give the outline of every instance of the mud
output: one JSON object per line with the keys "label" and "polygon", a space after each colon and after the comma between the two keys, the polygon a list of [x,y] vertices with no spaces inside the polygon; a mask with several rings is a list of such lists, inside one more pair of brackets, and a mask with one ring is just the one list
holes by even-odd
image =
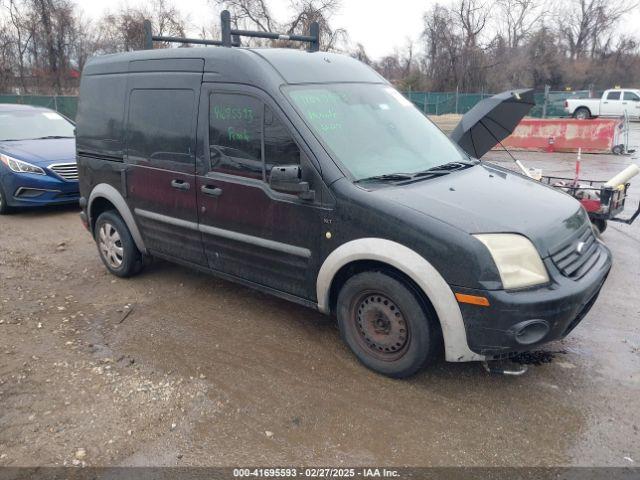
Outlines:
{"label": "mud", "polygon": [[[546,350],[566,352],[518,377],[489,376],[479,364],[435,364],[409,380],[397,381],[376,375],[362,367],[341,342],[334,321],[308,309],[158,260],[135,279],[121,280],[107,274],[89,235],[80,224],[76,207],[16,212],[0,221],[0,465],[370,465],[423,466],[474,465],[529,466],[586,465],[635,466],[640,460],[640,298],[640,222],[633,226],[611,224],[603,238],[613,251],[615,262],[609,280],[592,311],[566,340],[550,344]],[[572,173],[574,155],[518,154],[519,159],[550,174]],[[606,179],[633,160],[628,157],[584,155],[582,170]],[[638,204],[640,179],[636,179],[629,208]],[[510,160],[497,152],[491,158],[506,165]]]}
{"label": "mud", "polygon": [[551,363],[559,355],[563,355],[567,353],[565,350],[554,351],[544,350],[535,350],[528,352],[522,352],[511,358],[511,362],[523,365],[534,365],[538,366],[547,363]]}

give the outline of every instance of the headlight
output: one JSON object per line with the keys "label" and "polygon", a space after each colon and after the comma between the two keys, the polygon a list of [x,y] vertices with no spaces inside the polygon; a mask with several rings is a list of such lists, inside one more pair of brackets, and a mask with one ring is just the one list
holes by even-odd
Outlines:
{"label": "headlight", "polygon": [[3,154],[0,154],[0,160],[6,165],[13,171],[19,173],[30,173],[42,175],[46,175],[43,169],[39,167]]}
{"label": "headlight", "polygon": [[485,245],[491,254],[499,272],[504,289],[513,289],[527,287],[547,283],[550,279],[539,254],[531,241],[522,235],[512,234],[478,234],[473,236]]}

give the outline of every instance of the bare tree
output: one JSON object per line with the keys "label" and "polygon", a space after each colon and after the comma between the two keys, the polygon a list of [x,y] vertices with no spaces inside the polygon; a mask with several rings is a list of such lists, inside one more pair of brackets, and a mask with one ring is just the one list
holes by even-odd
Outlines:
{"label": "bare tree", "polygon": [[215,6],[229,10],[232,15],[232,22],[236,28],[247,26],[247,21],[251,27],[264,32],[273,32],[277,30],[278,24],[273,18],[265,0],[211,0]]}
{"label": "bare tree", "polygon": [[570,58],[575,60],[587,56],[594,58],[596,53],[603,44],[603,40],[607,43],[613,29],[623,15],[638,7],[639,3],[635,0],[619,0],[615,1],[605,0],[567,0],[558,12],[557,25],[559,35],[568,47]]}
{"label": "bare tree", "polygon": [[455,13],[455,18],[461,30],[463,41],[465,48],[470,48],[477,47],[479,42],[479,37],[486,26],[489,15],[490,9],[486,3],[482,3],[478,0],[459,0],[459,3],[452,8]]}
{"label": "bare tree", "polygon": [[347,37],[346,30],[342,28],[332,28],[330,21],[332,16],[341,6],[340,0],[291,0],[290,7],[295,13],[292,19],[287,23],[286,28],[287,33],[292,34],[292,33],[305,34],[309,32],[311,23],[316,22],[319,24],[320,34],[320,46],[325,50],[332,50],[336,48],[340,42],[346,40]]}
{"label": "bare tree", "polygon": [[543,2],[539,0],[495,0],[499,13],[497,21],[498,29],[506,39],[508,47],[512,49],[518,48],[524,39],[532,33],[540,24],[548,13]]}
{"label": "bare tree", "polygon": [[[346,31],[341,28],[332,28],[331,23],[331,17],[339,9],[341,4],[340,0],[290,0],[289,10],[293,13],[287,21],[279,21],[274,18],[265,0],[211,0],[216,7],[230,10],[232,22],[236,28],[244,27],[249,28],[256,28],[261,31],[268,32],[284,32],[288,34],[308,34],[311,23],[318,22],[320,29],[320,38],[321,48],[328,50],[336,49],[339,44],[347,38]],[[247,42],[252,45],[261,45],[266,44],[283,47],[299,46],[290,42],[280,40],[267,42],[251,39]]]}
{"label": "bare tree", "polygon": [[[125,7],[115,12],[109,12],[103,17],[98,26],[99,37],[96,49],[104,53],[110,53],[122,51],[138,50],[144,48],[144,30],[143,23],[145,19],[151,20],[153,32],[158,35],[167,36],[176,36],[185,37],[186,27],[186,19],[177,8],[166,0],[154,0],[149,8],[135,8]],[[154,48],[167,48],[170,44],[162,43],[155,43]]]}

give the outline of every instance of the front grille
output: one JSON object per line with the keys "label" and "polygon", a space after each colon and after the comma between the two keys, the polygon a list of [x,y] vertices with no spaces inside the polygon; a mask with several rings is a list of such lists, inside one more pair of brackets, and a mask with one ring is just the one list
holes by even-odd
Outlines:
{"label": "front grille", "polygon": [[551,259],[561,273],[565,276],[576,280],[582,278],[597,262],[602,252],[591,228],[590,224],[587,224],[579,233],[567,241],[550,251]]}
{"label": "front grille", "polygon": [[78,168],[76,163],[65,163],[63,164],[58,164],[50,165],[49,168],[51,170],[59,176],[66,180],[73,181],[78,180]]}

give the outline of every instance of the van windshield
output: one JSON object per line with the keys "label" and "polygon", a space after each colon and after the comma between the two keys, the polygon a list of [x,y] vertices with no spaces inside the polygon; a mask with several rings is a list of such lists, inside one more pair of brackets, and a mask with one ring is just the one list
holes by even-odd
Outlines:
{"label": "van windshield", "polygon": [[388,85],[364,84],[326,84],[287,87],[286,92],[299,112],[333,157],[348,169],[356,181],[369,178],[399,174],[410,175],[452,162],[466,162],[470,159],[411,103],[396,90]]}

